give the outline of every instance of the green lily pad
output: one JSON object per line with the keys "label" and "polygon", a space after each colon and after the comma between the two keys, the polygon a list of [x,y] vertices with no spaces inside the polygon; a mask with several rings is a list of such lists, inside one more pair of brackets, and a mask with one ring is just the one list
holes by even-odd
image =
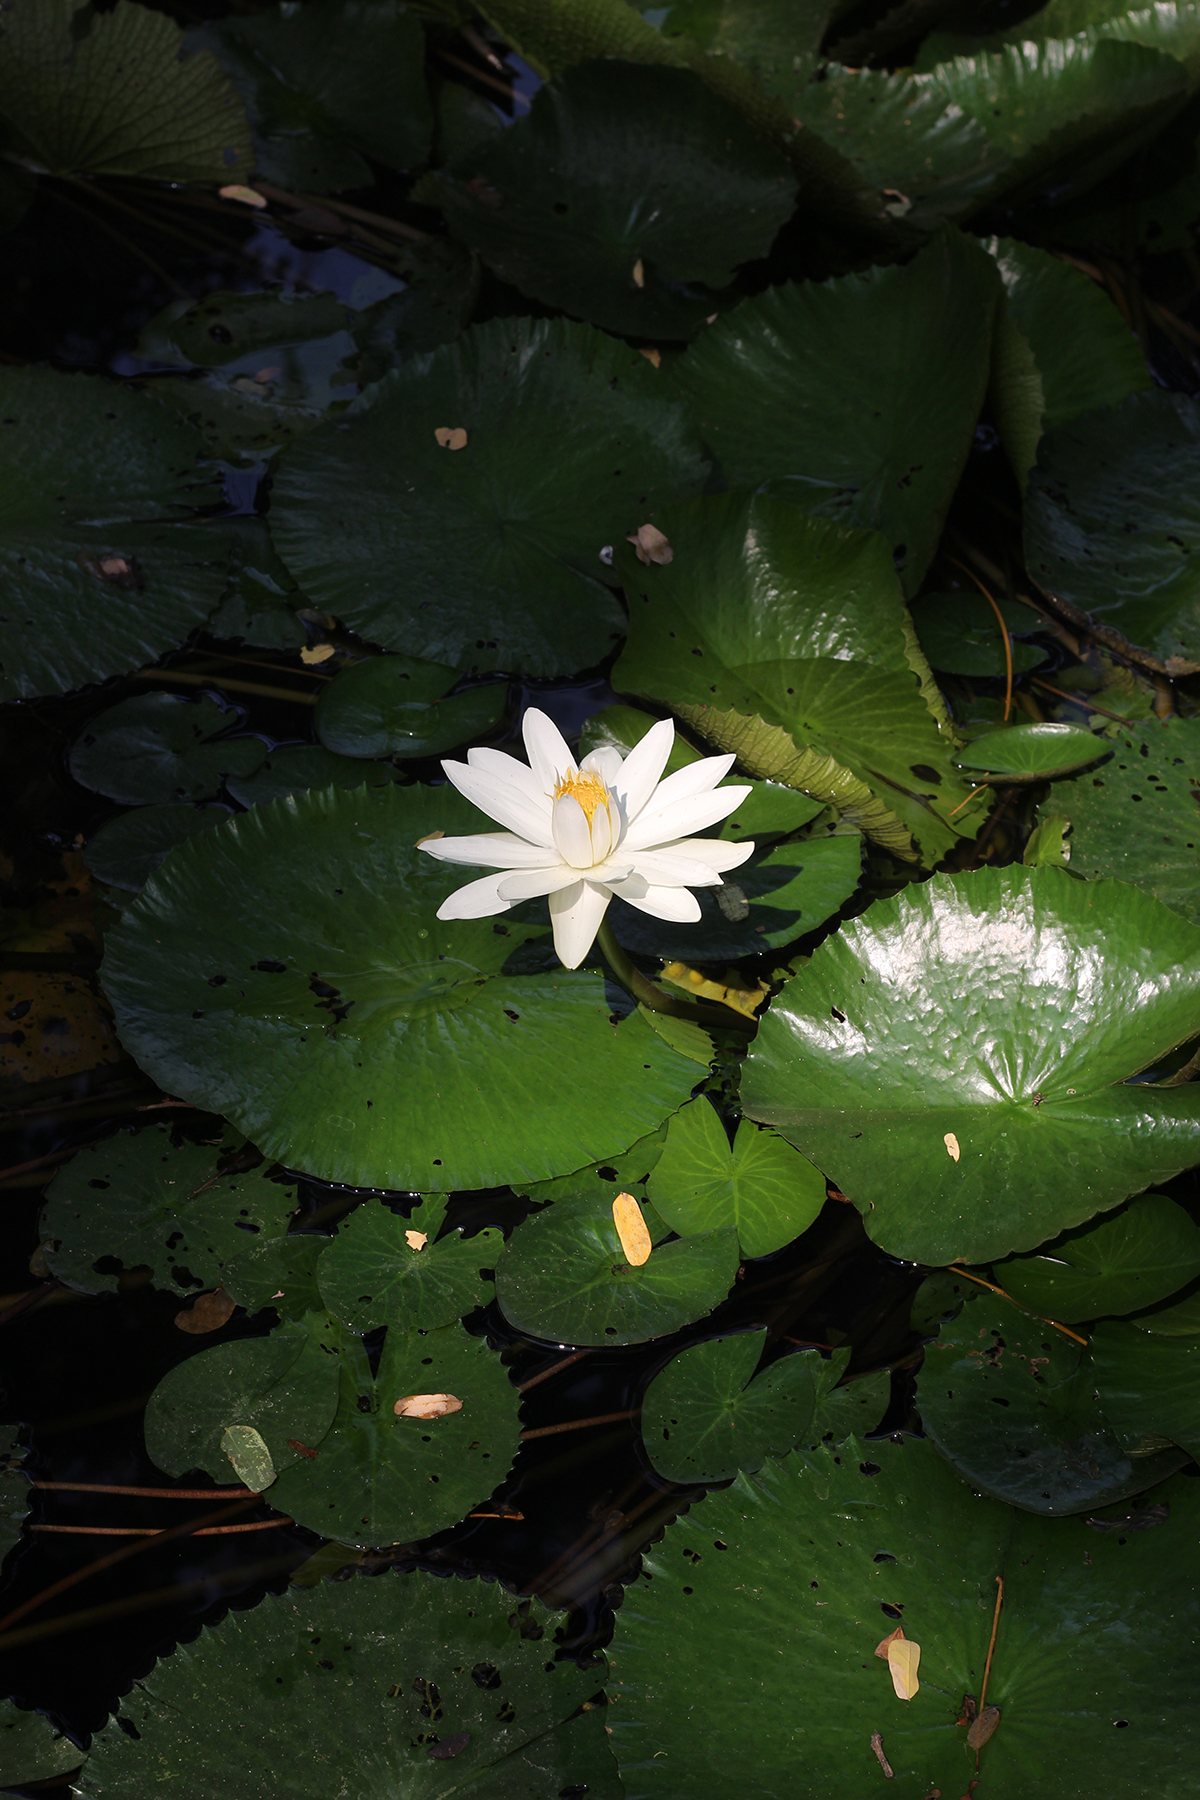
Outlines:
{"label": "green lily pad", "polygon": [[1092,1378],[1098,1390],[1102,1407],[1121,1441],[1128,1444],[1136,1456],[1147,1440],[1171,1439],[1192,1457],[1200,1456],[1200,1344],[1195,1337],[1138,1331],[1125,1322],[1109,1321],[1096,1326],[1091,1338]]}
{"label": "green lily pad", "polygon": [[140,358],[214,370],[268,350],[294,346],[349,331],[357,316],[353,308],[332,293],[303,294],[276,288],[257,293],[217,290],[198,300],[181,299],[171,303],[144,327],[137,349]]}
{"label": "green lily pad", "polygon": [[977,781],[1007,784],[1048,780],[1075,772],[1109,755],[1109,747],[1104,739],[1082,728],[1056,722],[1039,722],[1005,727],[976,738],[955,754],[956,764],[970,771]]}
{"label": "green lily pad", "polygon": [[341,1343],[333,1321],[317,1312],[301,1320],[282,1323],[268,1337],[233,1341],[203,1349],[169,1371],[150,1396],[145,1415],[145,1446],[152,1461],[172,1476],[203,1468],[220,1484],[237,1479],[222,1441],[230,1427],[250,1428],[260,1435],[276,1472],[283,1471],[321,1443],[332,1424],[338,1407]]}
{"label": "green lily pad", "polygon": [[415,758],[440,755],[464,744],[475,742],[493,732],[506,711],[508,693],[506,684],[488,683],[453,695],[447,694],[458,678],[456,670],[398,655],[372,657],[344,668],[322,692],[313,718],[317,734],[324,747],[343,756]]}
{"label": "green lily pad", "polygon": [[558,1618],[535,1599],[519,1603],[499,1584],[416,1573],[320,1583],[235,1610],[142,1676],[116,1716],[95,1738],[80,1790],[112,1800],[147,1800],[166,1782],[239,1795],[239,1800],[276,1800],[283,1767],[292,1800],[326,1800],[335,1785],[344,1800],[372,1800],[383,1791],[399,1800],[447,1800],[466,1791],[497,1800],[541,1800],[582,1786],[589,1800],[618,1800],[621,1790],[604,1733],[605,1708],[580,1709],[603,1682],[604,1668],[553,1660],[550,1649]]}
{"label": "green lily pad", "polygon": [[933,1264],[983,1261],[1040,1244],[1198,1160],[1200,1089],[1132,1083],[1131,1077],[1195,1034],[1200,932],[1136,888],[1117,883],[1078,883],[1051,869],[1009,868],[943,876],[882,902],[821,945],[769,1008],[743,1070],[742,1097],[747,1115],[774,1125],[860,1206],[868,1234],[892,1254]]}
{"label": "green lily pad", "polygon": [[[412,657],[479,669],[516,668],[529,675],[571,674],[601,660],[625,632],[624,615],[599,579],[607,573],[599,552],[640,527],[655,506],[700,488],[706,470],[678,404],[664,397],[661,376],[638,353],[587,327],[558,320],[495,319],[378,381],[344,417],[310,433],[283,456],[274,482],[271,517],[274,542],[303,591],[366,638]],[[442,447],[437,432],[466,430],[462,448]]]}
{"label": "green lily pad", "polygon": [[1038,1313],[1069,1323],[1113,1314],[1122,1315],[1147,1307],[1173,1294],[1200,1273],[1200,1231],[1182,1206],[1162,1194],[1147,1194],[1116,1213],[1074,1231],[1030,1255],[996,1265],[995,1278],[1017,1301]]}
{"label": "green lily pad", "polygon": [[48,1717],[42,1713],[18,1707],[13,1700],[6,1698],[0,1705],[0,1785],[6,1789],[22,1787],[54,1777],[76,1768],[86,1760],[86,1753],[55,1728]]}
{"label": "green lily pad", "polygon": [[938,1338],[927,1346],[917,1385],[917,1403],[925,1433],[971,1487],[1026,1511],[1052,1516],[1092,1511],[1150,1488],[1180,1467],[1181,1455],[1169,1449],[1129,1456],[1108,1424],[1104,1396],[1097,1398],[1097,1374],[1086,1347],[990,1295],[968,1301],[955,1321],[942,1326]]}
{"label": "green lily pad", "polygon": [[134,1132],[121,1131],[98,1145],[82,1147],[53,1177],[39,1224],[45,1259],[52,1273],[79,1293],[117,1292],[121,1270],[149,1268],[157,1285],[185,1294],[221,1285],[226,1266],[261,1239],[276,1239],[285,1234],[296,1203],[295,1187],[265,1179],[263,1170],[220,1176],[218,1169],[224,1146],[184,1142],[174,1147],[169,1126],[156,1124]]}
{"label": "green lily pad", "polygon": [[341,790],[389,786],[398,778],[393,764],[337,755],[319,745],[285,745],[270,752],[254,772],[246,777],[231,776],[226,783],[228,793],[241,806],[250,807],[313,789],[335,788]]}
{"label": "green lily pad", "polygon": [[1152,722],[1141,728],[1118,727],[1111,741],[1113,755],[1102,769],[1086,773],[1056,789],[1052,804],[1071,818],[1071,867],[1091,881],[1110,876],[1138,885],[1196,924],[1200,922],[1200,721],[1171,717],[1163,726]]}
{"label": "green lily pad", "polygon": [[1141,1313],[1130,1318],[1128,1322],[1140,1330],[1167,1337],[1200,1337],[1200,1290],[1195,1290],[1179,1300]]}
{"label": "green lily pad", "polygon": [[[986,1699],[999,1708],[1000,1726],[980,1752],[980,1775],[990,1800],[1095,1791],[1112,1800],[1142,1800],[1148,1790],[1187,1792],[1197,1747],[1189,1665],[1178,1653],[1200,1624],[1197,1577],[1198,1485],[1179,1475],[1158,1492],[1171,1509],[1165,1524],[1127,1536],[1090,1530],[1081,1519],[1045,1519],[970,1494],[930,1443],[881,1441],[770,1462],[668,1526],[663,1544],[643,1553],[644,1577],[626,1594],[610,1652],[609,1723],[627,1789],[668,1800],[744,1800],[751,1777],[755,1794],[804,1794],[807,1800],[844,1800],[848,1794],[923,1800],[933,1788],[957,1798],[976,1777],[976,1755],[956,1721],[965,1691],[979,1700],[1000,1575],[1005,1593]],[[887,1664],[872,1653],[901,1621],[905,1637],[921,1645],[920,1689],[907,1704],[895,1696]]]}
{"label": "green lily pad", "polygon": [[250,131],[237,91],[210,55],[182,56],[183,35],[175,21],[158,11],[122,0],[110,11],[82,10],[74,0],[40,0],[8,9],[0,33],[0,111],[5,151],[34,170],[58,175],[133,176],[171,182],[235,182],[245,180],[251,167]]}
{"label": "green lily pad", "polygon": [[466,1240],[459,1229],[439,1238],[448,1204],[443,1196],[430,1195],[404,1220],[380,1202],[368,1201],[340,1225],[336,1238],[322,1255],[318,1277],[322,1299],[331,1312],[354,1332],[363,1334],[382,1325],[426,1330],[450,1323],[491,1299],[492,1283],[480,1271],[493,1266],[503,1246],[503,1234],[489,1228]]}
{"label": "green lily pad", "polygon": [[[420,853],[416,840],[438,828],[454,834],[490,824],[450,787],[314,791],[250,811],[178,847],[107,939],[103,978],[125,1046],[169,1093],[216,1110],[238,1125],[265,1154],[321,1177],[355,1186],[441,1191],[547,1179],[619,1152],[651,1131],[691,1093],[697,1067],[658,1038],[635,1011],[614,1027],[602,973],[564,970],[539,950],[547,929],[515,912],[500,920],[438,921],[436,908],[461,882],[461,869]],[[603,1096],[602,1105],[581,1105],[583,1094]]]}
{"label": "green lily pad", "polygon": [[1024,516],[1026,558],[1032,576],[1049,594],[1061,596],[1153,655],[1171,675],[1200,670],[1200,581],[1190,560],[1200,532],[1200,503],[1190,476],[1200,450],[1200,406],[1187,396],[1156,390],[1102,411],[1086,414],[1045,434],[1030,481]]}
{"label": "green lily pad", "polygon": [[698,1343],[682,1351],[652,1380],[643,1399],[641,1421],[643,1441],[657,1475],[685,1485],[730,1480],[740,1469],[754,1473],[769,1455],[781,1456],[803,1441],[813,1419],[815,1396],[812,1362],[820,1360],[816,1352],[799,1352],[781,1357],[755,1377],[765,1334],[762,1329]]}
{"label": "green lily pad", "polygon": [[[710,1230],[669,1243],[656,1243],[647,1261],[636,1268],[627,1261],[613,1219],[611,1189],[606,1198],[563,1199],[525,1221],[513,1234],[496,1266],[497,1299],[505,1316],[518,1331],[565,1345],[614,1345],[638,1343],[670,1333],[702,1317],[728,1295],[738,1267],[737,1236],[730,1227]],[[651,1237],[660,1240],[666,1233],[650,1219]]]}
{"label": "green lily pad", "polygon": [[[913,622],[920,646],[933,668],[946,672],[971,676],[1005,677],[1006,667],[1003,638],[991,605],[979,594],[959,592],[924,596],[913,605]],[[1045,648],[1015,640],[1020,633],[1037,630],[1038,616],[1019,604],[1000,601],[1007,630],[1014,672],[1019,673],[1042,665],[1048,657]]]}
{"label": "green lily pad", "polygon": [[[429,1333],[389,1328],[374,1382],[365,1350],[351,1339],[344,1343],[338,1411],[326,1438],[308,1441],[318,1454],[293,1460],[270,1492],[272,1503],[312,1530],[359,1547],[422,1539],[459,1521],[474,1505],[485,1502],[506,1476],[520,1445],[519,1396],[502,1364],[483,1339],[470,1337],[458,1322]],[[461,1409],[432,1419],[395,1415],[394,1404],[405,1396],[449,1395],[461,1401]]]}
{"label": "green lily pad", "polygon": [[18,1424],[0,1428],[0,1563],[19,1544],[25,1540],[23,1528],[28,1515],[31,1492],[29,1472],[22,1467],[27,1450],[16,1441],[21,1428]]}
{"label": "green lily pad", "polygon": [[128,805],[208,800],[216,796],[226,775],[251,776],[267,755],[262,739],[221,736],[240,715],[228,713],[207,696],[190,699],[171,693],[150,692],[129,698],[92,719],[73,743],[69,761],[71,774],[81,785]]}
{"label": "green lily pad", "polygon": [[86,865],[97,880],[121,889],[138,893],[175,845],[222,822],[230,815],[227,807],[178,804],[144,807],[106,822],[93,836],[82,854]]}
{"label": "green lily pad", "polygon": [[1049,813],[1039,821],[1027,840],[1022,856],[1024,866],[1067,868],[1071,857],[1071,845],[1069,839],[1071,820],[1064,813]]}
{"label": "green lily pad", "polygon": [[945,817],[969,793],[950,763],[948,734],[941,734],[920,687],[929,670],[915,643],[886,546],[877,534],[856,533],[811,517],[790,502],[758,495],[727,494],[657,511],[655,519],[673,547],[670,565],[643,567],[623,548],[617,557],[630,607],[630,636],[612,676],[616,685],[667,704],[717,749],[734,751],[749,774],[784,782],[840,809],[848,822],[911,861],[914,835],[931,861],[956,842],[956,826]]}
{"label": "green lily pad", "polygon": [[221,1285],[229,1297],[252,1314],[271,1308],[283,1321],[295,1321],[324,1310],[317,1284],[317,1266],[330,1240],[321,1233],[300,1232],[255,1239],[221,1268]]}
{"label": "green lily pad", "polygon": [[689,338],[719,305],[715,291],[732,283],[738,264],[764,256],[795,205],[796,181],[781,151],[761,137],[732,103],[719,97],[691,70],[605,60],[578,65],[535,95],[529,116],[476,145],[425,190],[443,207],[453,234],[471,246],[497,274],[529,296],[614,332],[635,337]]}
{"label": "green lily pad", "polygon": [[839,1444],[849,1437],[861,1438],[878,1427],[886,1414],[890,1400],[891,1380],[889,1371],[884,1369],[844,1379],[851,1354],[848,1349],[813,1363],[812,1370],[816,1396],[816,1407],[807,1434],[809,1450],[815,1450],[818,1444]]}
{"label": "green lily pad", "polygon": [[670,1119],[664,1150],[650,1177],[650,1195],[654,1205],[671,1229],[685,1236],[730,1225],[736,1230],[742,1253],[752,1258],[767,1255],[795,1239],[814,1222],[826,1201],[825,1178],[784,1139],[744,1119],[739,1122],[732,1147],[718,1112],[703,1096],[683,1108]]}
{"label": "green lily pad", "polygon": [[222,594],[229,546],[218,530],[189,521],[189,509],[220,501],[219,486],[196,466],[205,449],[200,437],[166,410],[116,382],[39,367],[0,367],[0,491],[4,513],[0,552],[7,602],[0,624],[0,700],[59,693],[129,670],[175,646],[210,615]]}
{"label": "green lily pad", "polygon": [[610,1204],[617,1191],[631,1191],[641,1201],[645,1201],[648,1178],[660,1157],[665,1144],[669,1121],[665,1120],[657,1130],[636,1142],[627,1150],[602,1163],[541,1183],[515,1183],[516,1192],[541,1205],[561,1199],[583,1196]]}
{"label": "green lily pad", "polygon": [[678,364],[674,376],[728,482],[752,487],[770,481],[814,514],[848,525],[878,529],[890,543],[907,594],[915,594],[936,546],[947,507],[968,455],[988,379],[991,324],[1000,284],[989,258],[964,237],[947,231],[906,265],[880,268],[830,281],[778,286],[748,301],[705,331]]}

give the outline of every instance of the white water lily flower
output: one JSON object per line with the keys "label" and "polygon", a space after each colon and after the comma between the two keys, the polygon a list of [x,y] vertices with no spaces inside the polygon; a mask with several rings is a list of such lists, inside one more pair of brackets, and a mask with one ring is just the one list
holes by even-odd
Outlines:
{"label": "white water lily flower", "polygon": [[755,846],[687,836],[728,817],[751,790],[748,786],[716,787],[736,759],[731,755],[704,758],[660,780],[673,746],[674,728],[670,720],[657,722],[626,757],[612,746],[594,751],[578,766],[556,726],[544,713],[532,708],[524,714],[523,733],[530,766],[491,748],[470,749],[467,763],[442,762],[447,777],[465,797],[508,830],[462,837],[424,839],[420,848],[445,861],[486,866],[499,871],[472,882],[450,895],[437,912],[440,919],[491,917],[535,897],[548,895],[556,953],[567,968],[577,968],[592,946],[614,895],[653,917],[676,922],[697,923],[702,912],[691,888],[721,886],[723,874],[744,862]]}

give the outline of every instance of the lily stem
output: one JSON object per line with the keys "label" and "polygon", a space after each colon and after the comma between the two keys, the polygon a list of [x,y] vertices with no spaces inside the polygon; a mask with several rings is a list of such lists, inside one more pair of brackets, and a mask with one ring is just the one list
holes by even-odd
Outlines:
{"label": "lily stem", "polygon": [[652,1011],[685,1019],[703,1025],[726,1029],[746,1029],[749,1023],[731,1008],[701,1005],[667,994],[640,971],[617,942],[610,920],[606,917],[600,926],[596,942],[616,979],[637,1002]]}

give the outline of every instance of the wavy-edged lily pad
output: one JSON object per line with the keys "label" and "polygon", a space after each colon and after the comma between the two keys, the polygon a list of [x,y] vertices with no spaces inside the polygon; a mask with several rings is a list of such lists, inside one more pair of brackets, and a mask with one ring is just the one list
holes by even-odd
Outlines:
{"label": "wavy-edged lily pad", "polygon": [[1110,1315],[1125,1315],[1164,1300],[1200,1274],[1200,1230],[1182,1206],[1161,1193],[1140,1196],[1118,1212],[1090,1223],[1043,1247],[1038,1253],[995,1265],[995,1279],[1023,1305],[1040,1314],[1070,1323]]}
{"label": "wavy-edged lily pad", "polygon": [[0,1705],[0,1785],[6,1789],[22,1787],[58,1776],[78,1767],[85,1759],[85,1752],[54,1727],[50,1719],[43,1713],[18,1707],[12,1699],[6,1698]]}
{"label": "wavy-edged lily pad", "polygon": [[682,1108],[670,1119],[664,1150],[651,1175],[649,1190],[652,1203],[671,1229],[685,1236],[730,1225],[736,1230],[742,1253],[752,1258],[767,1255],[793,1240],[812,1224],[826,1202],[825,1177],[783,1138],[744,1119],[739,1122],[732,1146],[717,1110],[703,1097]]}
{"label": "wavy-edged lily pad", "polygon": [[96,880],[120,889],[138,893],[175,845],[220,823],[229,816],[229,808],[215,805],[199,807],[184,804],[145,806],[105,822],[93,836],[83,852],[84,862]]}
{"label": "wavy-edged lily pad", "polygon": [[[345,1340],[338,1410],[326,1437],[310,1446],[317,1454],[292,1460],[271,1491],[271,1502],[311,1529],[345,1544],[364,1547],[423,1538],[455,1523],[499,1486],[515,1458],[520,1441],[519,1396],[498,1356],[456,1322],[429,1333],[389,1328],[374,1381],[365,1349],[353,1340]],[[439,1417],[396,1415],[395,1404],[406,1397],[445,1394],[462,1402],[460,1408]]]}
{"label": "wavy-edged lily pad", "polygon": [[925,1433],[970,1486],[1026,1511],[1054,1516],[1093,1511],[1151,1487],[1181,1467],[1181,1454],[1168,1448],[1128,1455],[1107,1421],[1103,1394],[1097,1399],[1097,1376],[1086,1345],[990,1296],[971,1300],[927,1348],[917,1384],[917,1402]]}
{"label": "wavy-edged lily pad", "polygon": [[674,371],[705,440],[730,483],[754,486],[771,480],[809,511],[842,524],[878,529],[890,543],[907,593],[915,594],[937,543],[943,518],[969,452],[988,377],[992,313],[1001,287],[993,265],[976,246],[956,233],[945,233],[905,266],[878,268],[826,282],[779,286],[749,300],[703,333]]}
{"label": "wavy-edged lily pad", "polygon": [[535,1600],[518,1603],[498,1584],[389,1572],[374,1580],[357,1577],[266,1597],[255,1607],[237,1611],[157,1663],[122,1702],[120,1714],[95,1739],[81,1788],[110,1800],[146,1800],[166,1782],[250,1800],[276,1800],[284,1767],[290,1800],[326,1800],[335,1785],[345,1800],[372,1800],[382,1791],[403,1800],[445,1800],[466,1790],[500,1800],[544,1800],[579,1789],[592,1800],[616,1800],[621,1791],[604,1733],[605,1709],[579,1710],[603,1682],[604,1669],[553,1660],[548,1649],[557,1617]]}
{"label": "wavy-edged lily pad", "polygon": [[1111,754],[1107,740],[1079,727],[1055,722],[1034,722],[985,733],[955,753],[955,762],[980,782],[1006,784],[1049,780],[1073,773]]}
{"label": "wavy-edged lily pad", "polygon": [[1200,1456],[1200,1341],[1196,1337],[1138,1330],[1124,1321],[1105,1321],[1095,1327],[1090,1340],[1092,1375],[1104,1411],[1121,1440],[1136,1453],[1147,1443],[1170,1439],[1193,1457]]}
{"label": "wavy-edged lily pad", "polygon": [[625,336],[689,338],[720,305],[715,291],[733,282],[737,264],[765,255],[795,205],[795,179],[781,151],[759,134],[730,102],[719,97],[691,70],[605,60],[578,65],[535,95],[529,116],[475,146],[426,190],[441,203],[454,234],[470,245],[501,277],[532,297]]}
{"label": "wavy-edged lily pad", "polygon": [[[610,1653],[610,1738],[630,1789],[665,1800],[744,1800],[745,1794],[804,1794],[808,1800],[845,1800],[847,1793],[911,1800],[965,1794],[976,1775],[976,1755],[956,1721],[965,1692],[979,1699],[997,1595],[996,1576],[1004,1579],[1003,1606],[986,1698],[1000,1709],[1000,1727],[980,1751],[980,1777],[991,1800],[1096,1790],[1111,1800],[1142,1800],[1148,1789],[1187,1793],[1197,1748],[1190,1663],[1180,1652],[1200,1627],[1197,1484],[1180,1475],[1159,1491],[1171,1513],[1157,1528],[1128,1535],[1090,1530],[1081,1519],[1043,1519],[970,1494],[930,1443],[909,1439],[787,1457],[708,1499],[670,1527],[662,1545],[642,1554],[646,1579],[627,1590]],[[874,1648],[901,1620],[905,1637],[921,1646],[920,1689],[903,1703]],[[714,1664],[714,1640],[729,1653]]]}
{"label": "wavy-edged lily pad", "polygon": [[737,1236],[726,1226],[664,1244],[665,1228],[648,1219],[654,1246],[648,1259],[638,1267],[629,1263],[613,1220],[611,1192],[608,1197],[563,1199],[525,1221],[512,1236],[496,1266],[497,1299],[506,1318],[518,1331],[566,1345],[614,1345],[638,1343],[668,1334],[702,1317],[727,1296],[739,1265]]}
{"label": "wavy-edged lily pad", "polygon": [[1032,1248],[1200,1159],[1200,1089],[1133,1083],[1128,1079],[1194,1035],[1200,975],[1200,931],[1136,888],[1119,883],[1079,883],[1052,869],[1011,868],[934,878],[874,907],[817,949],[809,963],[787,983],[763,1020],[742,1076],[746,1114],[776,1126],[859,1206],[869,1235],[893,1254],[934,1264],[984,1260]]}
{"label": "wavy-edged lily pad", "polygon": [[[422,854],[416,841],[438,828],[451,833],[484,829],[489,822],[451,789],[395,788],[315,791],[258,807],[178,847],[108,938],[103,975],[124,1044],[170,1093],[217,1110],[237,1124],[265,1153],[327,1179],[358,1186],[441,1191],[551,1178],[620,1151],[651,1131],[691,1093],[697,1067],[657,1037],[636,1012],[613,1025],[602,974],[565,971],[538,948],[546,929],[514,912],[499,920],[438,921],[436,908],[461,882],[461,869]],[[604,1104],[583,1106],[579,1096],[600,1093]]]}
{"label": "wavy-edged lily pad", "polygon": [[354,1332],[365,1333],[381,1326],[428,1330],[451,1322],[491,1299],[493,1283],[480,1272],[493,1266],[503,1246],[502,1234],[489,1228],[466,1240],[459,1229],[437,1237],[444,1223],[447,1203],[443,1196],[430,1195],[405,1220],[378,1201],[368,1201],[340,1225],[336,1239],[322,1254],[318,1275],[321,1295],[328,1309]]}
{"label": "wavy-edged lily pad", "polygon": [[130,806],[213,799],[227,774],[250,777],[265,758],[267,747],[260,738],[222,736],[239,720],[206,695],[191,699],[176,694],[153,692],[132,696],[92,719],[72,744],[69,762],[71,774],[82,785]]}
{"label": "wavy-edged lily pad", "polygon": [[965,592],[924,595],[913,606],[912,617],[919,644],[933,669],[971,676],[1004,677],[1006,673],[1004,634],[1008,637],[1014,672],[1023,672],[1045,663],[1047,652],[1039,646],[1019,641],[1020,634],[1037,630],[1039,618],[1027,608],[1012,602],[999,601],[1006,629],[1003,636],[992,607],[981,595]]}
{"label": "wavy-edged lily pad", "polygon": [[51,1181],[40,1223],[43,1253],[52,1274],[72,1288],[85,1293],[116,1292],[121,1271],[149,1268],[157,1285],[186,1293],[219,1286],[227,1266],[259,1241],[283,1236],[296,1206],[295,1187],[265,1179],[263,1169],[231,1174],[218,1173],[231,1147],[184,1141],[175,1147],[169,1126],[153,1125],[131,1133],[123,1131],[97,1145],[82,1147]]}
{"label": "wavy-edged lily pad", "polygon": [[507,685],[488,683],[452,695],[448,692],[458,679],[457,670],[399,655],[372,657],[344,668],[322,692],[313,718],[317,735],[327,749],[342,756],[415,758],[440,755],[462,744],[477,741],[495,730],[507,705]]}
{"label": "wavy-edged lily pad", "polygon": [[226,783],[228,794],[243,807],[250,807],[313,789],[335,788],[340,790],[388,786],[397,780],[397,772],[391,763],[338,755],[318,745],[284,745],[272,750],[250,776],[230,776]]}
{"label": "wavy-edged lily pad", "polygon": [[763,1330],[703,1341],[680,1352],[650,1383],[642,1402],[641,1429],[646,1449],[657,1475],[683,1484],[716,1482],[759,1469],[768,1455],[780,1456],[803,1442],[813,1420],[816,1398],[812,1365],[818,1353],[802,1351],[776,1359],[762,1374],[754,1375],[763,1349]]}
{"label": "wavy-edged lily pad", "polygon": [[221,596],[229,558],[228,543],[219,530],[192,522],[190,509],[220,500],[220,486],[198,464],[205,448],[201,438],[164,408],[114,381],[42,368],[13,366],[0,369],[0,490],[4,516],[0,548],[6,603],[0,623],[0,700],[59,693],[154,660],[208,618]]}
{"label": "wavy-edged lily pad", "polygon": [[[699,489],[707,469],[678,403],[664,397],[659,375],[640,354],[590,328],[560,320],[496,319],[470,329],[457,343],[419,358],[375,384],[343,418],[307,435],[282,458],[272,494],[272,534],[285,562],[307,595],[372,641],[423,660],[543,675],[572,673],[601,660],[625,632],[624,615],[599,578],[607,573],[599,552],[640,527],[655,506]],[[445,434],[465,430],[467,439],[455,450]]]}
{"label": "wavy-edged lily pad", "polygon": [[1083,415],[1045,434],[1030,479],[1024,515],[1025,548],[1030,573],[1049,594],[1061,596],[1150,653],[1169,674],[1183,674],[1200,668],[1200,582],[1193,557],[1200,539],[1200,500],[1193,477],[1200,453],[1200,406],[1188,396],[1156,390],[1107,409]]}

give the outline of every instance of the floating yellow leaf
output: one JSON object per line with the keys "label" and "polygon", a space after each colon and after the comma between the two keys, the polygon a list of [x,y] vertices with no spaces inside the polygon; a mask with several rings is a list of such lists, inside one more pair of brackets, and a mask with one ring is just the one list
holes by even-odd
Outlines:
{"label": "floating yellow leaf", "polygon": [[261,193],[247,186],[235,184],[220,187],[218,191],[221,198],[237,201],[260,210],[267,206],[267,200]]}
{"label": "floating yellow leaf", "polygon": [[627,536],[627,541],[634,545],[638,560],[644,564],[666,565],[673,561],[673,549],[665,535],[654,525],[647,523],[641,526],[636,533]]}
{"label": "floating yellow leaf", "polygon": [[639,1205],[635,1197],[625,1191],[616,1196],[612,1204],[613,1220],[627,1261],[634,1267],[642,1266],[651,1254],[652,1242]]}
{"label": "floating yellow leaf", "polygon": [[452,428],[443,426],[435,429],[435,438],[440,447],[454,451],[460,450],[466,446],[468,441],[468,434],[465,428],[459,427]]}
{"label": "floating yellow leaf", "polygon": [[653,348],[643,347],[640,352],[657,370],[661,365],[661,353],[659,349]]}
{"label": "floating yellow leaf", "polygon": [[960,1158],[960,1146],[955,1134],[950,1132],[945,1134],[943,1139],[948,1155],[957,1163]]}
{"label": "floating yellow leaf", "polygon": [[967,1743],[970,1749],[978,1751],[990,1738],[1000,1723],[1000,1707],[993,1705],[985,1707],[971,1723],[967,1735]]}
{"label": "floating yellow leaf", "polygon": [[632,278],[635,286],[641,289],[645,287],[645,280],[643,260],[639,257],[634,264],[632,272]]}
{"label": "floating yellow leaf", "polygon": [[921,1654],[919,1644],[898,1636],[888,1646],[887,1655],[888,1666],[896,1696],[903,1701],[910,1701],[918,1692],[919,1684],[917,1673]]}
{"label": "floating yellow leaf", "polygon": [[252,1492],[261,1493],[275,1481],[276,1473],[268,1446],[258,1431],[252,1427],[234,1424],[228,1427],[222,1435],[220,1447],[228,1457],[239,1480]]}
{"label": "floating yellow leaf", "polygon": [[300,653],[302,662],[309,666],[319,664],[328,660],[336,654],[335,646],[328,643],[320,643],[310,647],[306,646],[301,649]]}
{"label": "floating yellow leaf", "polygon": [[397,1416],[426,1420],[433,1420],[462,1410],[462,1401],[452,1394],[444,1393],[405,1395],[394,1404],[394,1412]]}
{"label": "floating yellow leaf", "polygon": [[692,995],[702,998],[715,1000],[750,1018],[754,1018],[770,990],[767,983],[759,981],[750,986],[738,971],[727,971],[725,981],[716,981],[684,963],[677,961],[665,965],[662,972],[664,980]]}
{"label": "floating yellow leaf", "polygon": [[406,1242],[412,1250],[419,1252],[424,1249],[428,1239],[428,1234],[409,1228],[405,1233]]}

